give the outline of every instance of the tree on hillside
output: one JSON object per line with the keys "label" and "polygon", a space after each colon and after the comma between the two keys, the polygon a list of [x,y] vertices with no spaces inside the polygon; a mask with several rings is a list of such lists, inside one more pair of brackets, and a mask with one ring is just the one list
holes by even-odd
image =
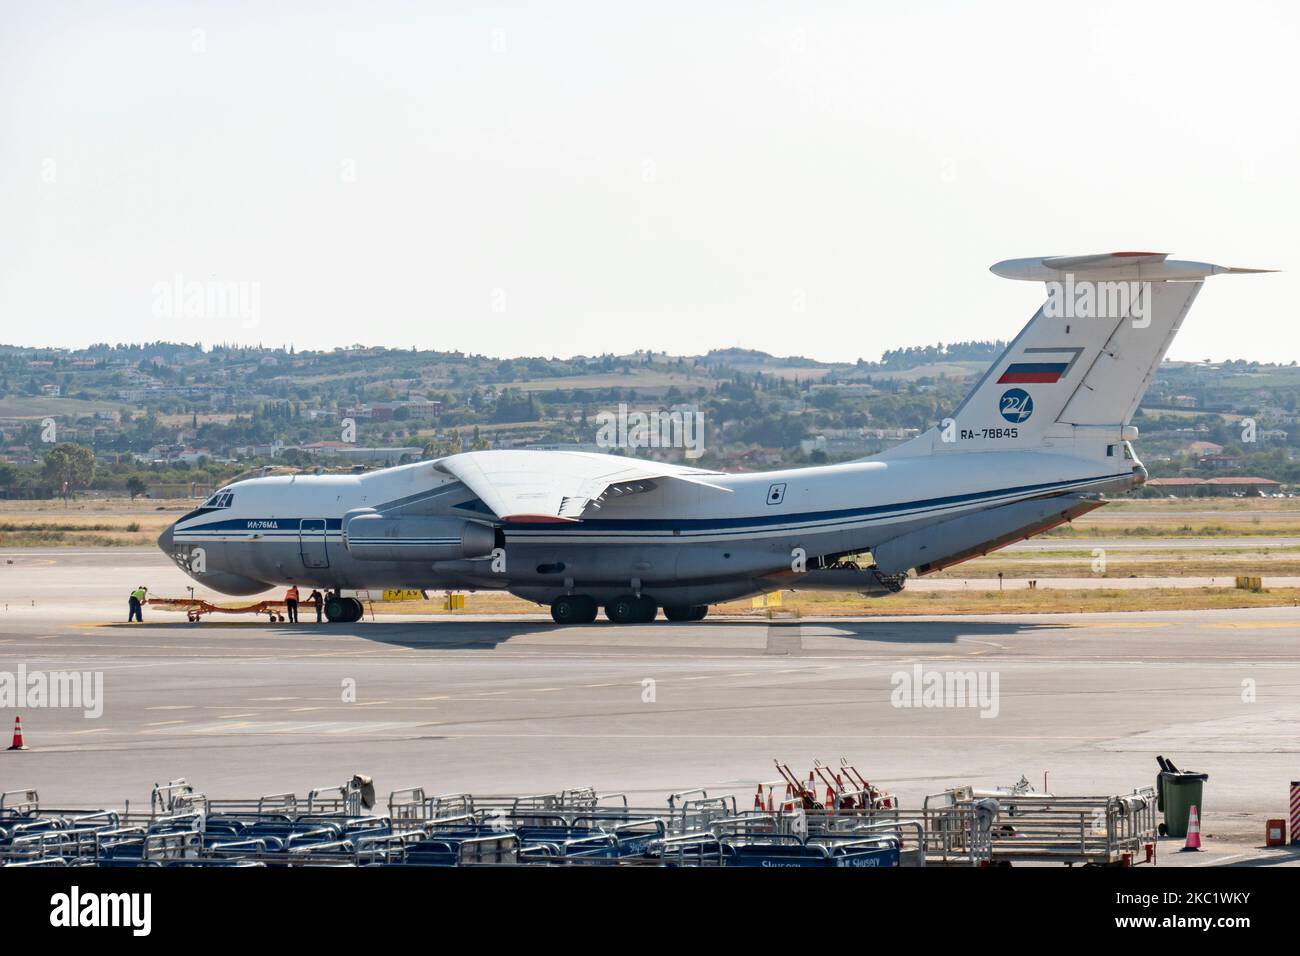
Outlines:
{"label": "tree on hillside", "polygon": [[52,481],[58,491],[66,500],[78,490],[86,487],[93,481],[95,470],[95,461],[93,453],[89,448],[74,443],[64,442],[55,445],[45,456],[43,470],[46,479]]}

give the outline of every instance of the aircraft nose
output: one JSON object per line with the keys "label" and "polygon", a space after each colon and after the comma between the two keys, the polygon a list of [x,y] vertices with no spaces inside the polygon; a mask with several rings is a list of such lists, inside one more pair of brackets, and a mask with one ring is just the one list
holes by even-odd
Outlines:
{"label": "aircraft nose", "polygon": [[157,539],[157,543],[160,549],[166,554],[171,556],[173,548],[173,533],[175,526],[175,522],[163,530]]}

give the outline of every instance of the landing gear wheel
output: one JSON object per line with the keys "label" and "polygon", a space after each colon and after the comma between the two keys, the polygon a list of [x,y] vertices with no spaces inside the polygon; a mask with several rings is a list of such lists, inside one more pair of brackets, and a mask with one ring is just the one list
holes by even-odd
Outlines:
{"label": "landing gear wheel", "polygon": [[632,623],[635,617],[636,607],[636,596],[628,595],[609,602],[605,607],[605,616],[612,622],[618,624]]}
{"label": "landing gear wheel", "polygon": [[330,623],[343,622],[349,610],[344,600],[340,597],[331,595],[325,599],[323,608],[325,617]]}
{"label": "landing gear wheel", "polygon": [[658,610],[658,605],[650,598],[643,596],[637,599],[638,608],[636,620],[636,623],[649,623],[655,620]]}
{"label": "landing gear wheel", "polygon": [[325,599],[323,608],[326,619],[332,623],[353,623],[360,620],[364,613],[364,607],[360,601],[354,598],[348,598],[332,595]]}
{"label": "landing gear wheel", "polygon": [[688,622],[702,620],[708,613],[708,605],[689,606],[685,605],[664,606],[664,613],[667,620],[675,622]]}
{"label": "landing gear wheel", "polygon": [[597,615],[597,604],[592,598],[580,595],[566,595],[558,598],[551,604],[551,615],[556,624],[585,624],[592,623]]}
{"label": "landing gear wheel", "polygon": [[610,602],[605,608],[605,614],[611,622],[620,624],[633,623],[648,623],[654,620],[657,610],[657,606],[653,600],[645,596],[626,595]]}

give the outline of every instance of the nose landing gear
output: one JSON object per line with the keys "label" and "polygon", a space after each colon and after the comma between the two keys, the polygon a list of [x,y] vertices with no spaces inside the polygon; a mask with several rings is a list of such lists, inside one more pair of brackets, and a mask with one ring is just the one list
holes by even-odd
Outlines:
{"label": "nose landing gear", "polygon": [[364,613],[364,607],[358,599],[349,597],[341,597],[335,592],[331,592],[325,599],[323,608],[326,619],[332,623],[353,623],[360,620]]}

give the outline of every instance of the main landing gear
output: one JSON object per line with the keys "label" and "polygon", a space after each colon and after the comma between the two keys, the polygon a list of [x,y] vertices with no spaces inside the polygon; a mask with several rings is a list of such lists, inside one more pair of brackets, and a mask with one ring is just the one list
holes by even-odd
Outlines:
{"label": "main landing gear", "polygon": [[665,606],[663,610],[666,619],[671,622],[686,622],[703,620],[708,612],[708,605],[698,605],[696,606]]}
{"label": "main landing gear", "polygon": [[612,622],[617,624],[638,623],[651,623],[655,618],[658,608],[655,602],[648,597],[629,594],[610,601],[605,608],[606,617]]}
{"label": "main landing gear", "polygon": [[595,621],[598,609],[595,601],[589,597],[578,595],[567,595],[556,599],[551,606],[551,613],[554,621],[558,624],[587,624]]}
{"label": "main landing gear", "polygon": [[[653,622],[659,609],[655,601],[648,597],[629,594],[610,601],[604,606],[605,615],[610,622],[618,624],[641,624]],[[556,599],[551,605],[552,618],[558,624],[571,625],[592,623],[597,617],[598,606],[595,600],[585,595],[564,595]],[[708,605],[668,605],[663,608],[665,618],[672,622],[689,622],[703,620],[708,612]]]}

